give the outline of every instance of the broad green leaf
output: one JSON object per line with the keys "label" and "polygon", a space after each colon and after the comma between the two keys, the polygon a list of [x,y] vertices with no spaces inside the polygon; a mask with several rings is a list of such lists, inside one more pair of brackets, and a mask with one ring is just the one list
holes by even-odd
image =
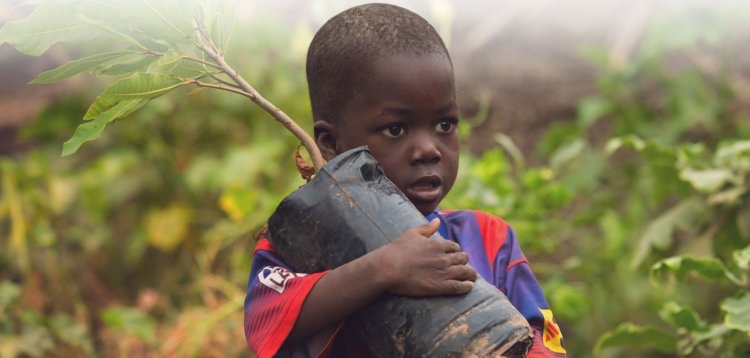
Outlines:
{"label": "broad green leaf", "polygon": [[145,72],[151,64],[157,60],[157,57],[144,54],[138,54],[135,56],[130,58],[129,60],[123,57],[121,62],[117,63],[107,63],[105,68],[101,69],[98,74],[100,75],[115,76],[124,76],[139,72]]}
{"label": "broad green leaf", "polygon": [[169,73],[179,64],[182,59],[182,54],[174,50],[171,49],[158,58],[155,64],[158,73]]}
{"label": "broad green leaf", "polygon": [[653,265],[651,269],[651,278],[655,280],[667,274],[673,274],[678,280],[682,280],[689,274],[694,273],[710,281],[717,281],[727,278],[727,272],[724,265],[720,260],[713,258],[696,258],[684,256],[673,257],[662,260]]}
{"label": "broad green leaf", "polygon": [[104,310],[101,314],[101,319],[107,326],[125,333],[133,335],[148,343],[155,343],[155,336],[156,324],[146,313],[134,308],[123,307],[119,308],[112,308]]}
{"label": "broad green leaf", "polygon": [[691,307],[683,307],[675,302],[667,302],[662,308],[659,313],[662,319],[677,328],[681,328],[691,332],[704,332],[708,331],[709,327]]}
{"label": "broad green leaf", "polygon": [[115,105],[99,114],[93,121],[79,125],[72,137],[63,144],[62,156],[67,156],[76,152],[84,142],[93,140],[99,137],[106,126],[112,121],[130,114],[147,103],[147,99],[132,99],[119,102]]}
{"label": "broad green leaf", "polygon": [[711,193],[718,190],[732,178],[732,172],[725,169],[716,169],[696,170],[691,168],[687,168],[680,171],[680,178],[688,182],[698,191],[704,193]]}
{"label": "broad green leaf", "polygon": [[117,100],[138,99],[152,99],[160,96],[178,87],[188,83],[170,76],[161,74],[141,73],[137,73],[132,76],[119,80],[105,89],[99,97],[103,97]]}
{"label": "broad green leaf", "polygon": [[53,1],[47,1],[39,4],[27,18],[7,23],[0,31],[0,43],[7,42],[21,52],[30,55],[37,56],[43,53],[54,44],[66,41],[86,41],[94,37],[97,32],[90,26],[79,21],[76,15],[76,9],[74,5]]}
{"label": "broad green leaf", "polygon": [[94,103],[90,105],[83,117],[84,120],[93,120],[106,111],[110,109],[119,103],[119,101],[115,99],[107,97],[103,97],[99,96]]}
{"label": "broad green leaf", "polygon": [[186,83],[173,77],[161,74],[142,73],[138,73],[132,76],[118,80],[107,88],[88,109],[84,116],[84,120],[88,120],[96,118],[102,113],[112,108],[122,100],[142,98],[147,99],[155,98]]}
{"label": "broad green leaf", "polygon": [[696,223],[697,218],[704,213],[705,205],[699,198],[692,198],[681,202],[650,222],[638,243],[633,261],[634,266],[639,265],[648,255],[652,248],[665,249],[671,245],[673,241],[673,233],[676,227],[680,227],[689,226]]}
{"label": "broad green leaf", "polygon": [[741,236],[746,240],[750,241],[750,199],[745,201],[743,205],[738,210],[736,217],[736,222],[738,230]]}
{"label": "broad green leaf", "polygon": [[40,73],[31,83],[39,84],[54,83],[70,77],[85,71],[91,71],[95,69],[100,65],[114,59],[130,54],[129,52],[118,52],[116,53],[104,53],[95,55],[69,62],[57,68]]}
{"label": "broad green leaf", "polygon": [[600,337],[595,346],[595,352],[598,352],[605,348],[618,347],[627,347],[639,349],[643,349],[651,347],[662,352],[667,353],[675,352],[677,345],[676,337],[668,333],[658,329],[650,327],[641,327],[628,323],[624,323],[619,326],[613,331],[608,332]]}
{"label": "broad green leaf", "polygon": [[740,298],[728,298],[722,303],[721,308],[726,312],[725,323],[728,327],[745,332],[750,336],[750,293],[745,292]]}

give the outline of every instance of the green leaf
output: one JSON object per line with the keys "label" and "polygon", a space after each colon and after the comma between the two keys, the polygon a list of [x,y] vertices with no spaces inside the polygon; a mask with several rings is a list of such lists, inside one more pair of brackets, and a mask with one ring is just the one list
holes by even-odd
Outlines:
{"label": "green leaf", "polygon": [[721,308],[726,312],[725,321],[724,319],[725,325],[731,328],[742,331],[750,335],[750,293],[745,292],[740,298],[728,298],[722,303]]}
{"label": "green leaf", "polygon": [[162,95],[178,87],[187,83],[173,77],[164,74],[138,73],[129,77],[118,80],[107,88],[97,98],[84,115],[84,120],[88,120],[96,118],[102,113],[116,106],[119,102],[124,100],[141,98],[146,99],[152,99]]}
{"label": "green leaf", "polygon": [[120,308],[113,308],[105,310],[101,313],[101,319],[107,326],[123,332],[137,337],[148,343],[155,343],[155,332],[156,324],[148,315],[141,311],[133,308],[122,307]]}
{"label": "green leaf", "polygon": [[704,193],[711,193],[718,190],[732,178],[732,172],[725,169],[715,169],[697,170],[690,168],[686,168],[681,170],[679,175],[681,179],[688,182],[698,191]]}
{"label": "green leaf", "polygon": [[155,65],[159,73],[170,73],[174,68],[178,66],[183,57],[182,54],[174,50],[171,49],[165,53],[161,56],[159,58]]}
{"label": "green leaf", "polygon": [[675,336],[661,330],[650,327],[641,327],[628,323],[624,323],[619,326],[613,331],[608,332],[600,337],[595,346],[595,351],[597,353],[603,349],[613,347],[627,347],[641,349],[652,347],[662,352],[667,353],[675,352],[677,345],[677,341]]}
{"label": "green leaf", "polygon": [[679,280],[683,280],[688,274],[693,273],[698,274],[699,276],[711,281],[717,281],[727,278],[727,272],[724,265],[720,260],[713,258],[696,258],[684,256],[673,257],[662,260],[653,265],[651,269],[651,277],[653,281],[660,277],[671,273]]}
{"label": "green leaf", "polygon": [[79,21],[76,15],[76,9],[73,5],[60,2],[49,1],[39,4],[27,18],[7,23],[0,31],[0,43],[7,42],[19,51],[29,55],[37,56],[42,54],[54,44],[66,41],[83,41],[92,39],[96,33],[90,26]]}
{"label": "green leaf", "polygon": [[696,223],[698,218],[704,211],[704,203],[698,198],[692,198],[681,202],[650,222],[638,243],[632,265],[637,266],[642,262],[650,252],[652,248],[665,249],[671,245],[673,240],[673,233],[675,228],[689,226]]}
{"label": "green leaf", "polygon": [[149,100],[141,99],[133,99],[119,102],[112,107],[99,114],[93,121],[79,125],[72,137],[63,144],[62,156],[67,156],[76,152],[84,142],[93,140],[99,137],[106,126],[111,122],[119,118],[125,117],[146,104]]}
{"label": "green leaf", "polygon": [[85,71],[91,71],[97,68],[98,66],[111,60],[132,53],[126,52],[119,52],[117,53],[104,53],[95,55],[69,62],[56,68],[41,73],[30,83],[41,84],[54,83],[70,77]]}
{"label": "green leaf", "polygon": [[119,80],[105,89],[99,97],[104,97],[117,100],[138,99],[152,99],[160,96],[182,85],[187,84],[186,82],[168,75],[147,73],[137,73],[132,76]]}
{"label": "green leaf", "polygon": [[675,302],[667,302],[662,308],[659,313],[661,318],[675,327],[684,329],[690,332],[706,332],[709,330],[709,326],[705,323],[695,311],[689,307],[683,307]]}
{"label": "green leaf", "polygon": [[106,67],[100,70],[99,75],[116,76],[121,76],[130,75],[137,72],[145,72],[152,63],[157,60],[158,57],[144,54],[136,54],[135,56],[126,58],[124,56],[121,60],[125,61],[111,62],[106,64]]}

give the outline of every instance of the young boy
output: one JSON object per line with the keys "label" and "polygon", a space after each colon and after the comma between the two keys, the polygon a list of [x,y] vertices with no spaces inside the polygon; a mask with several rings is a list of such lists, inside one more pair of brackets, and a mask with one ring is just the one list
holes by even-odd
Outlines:
{"label": "young boy", "polygon": [[[530,323],[534,331],[534,344],[529,357],[565,357],[561,333],[510,227],[499,218],[477,211],[437,211],[437,207],[457,179],[459,140],[456,128],[458,119],[452,63],[445,46],[434,28],[418,15],[399,7],[382,4],[369,4],[349,9],[330,19],[316,34],[310,46],[307,59],[307,73],[316,141],[326,160],[357,146],[366,145],[382,166],[386,175],[431,223],[408,230],[390,243],[340,267],[321,273],[292,273],[264,237],[257,243],[245,304],[245,331],[248,344],[259,357],[314,356],[368,356],[367,352],[347,328],[345,318],[386,293],[412,296],[457,295],[469,292],[478,274],[501,290]],[[426,240],[437,230],[446,240]]]}

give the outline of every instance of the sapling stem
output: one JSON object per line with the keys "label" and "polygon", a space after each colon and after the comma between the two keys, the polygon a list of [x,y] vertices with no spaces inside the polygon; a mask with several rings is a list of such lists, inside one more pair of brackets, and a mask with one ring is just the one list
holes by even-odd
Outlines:
{"label": "sapling stem", "polygon": [[196,27],[198,39],[194,44],[212,60],[217,68],[235,82],[238,88],[234,88],[220,85],[215,85],[197,81],[194,82],[200,86],[220,89],[240,94],[249,98],[279,122],[296,137],[300,140],[302,144],[310,155],[316,172],[325,164],[321,153],[312,137],[283,111],[266,99],[253,87],[234,69],[226,62],[223,56],[210,39],[202,30],[198,24]]}

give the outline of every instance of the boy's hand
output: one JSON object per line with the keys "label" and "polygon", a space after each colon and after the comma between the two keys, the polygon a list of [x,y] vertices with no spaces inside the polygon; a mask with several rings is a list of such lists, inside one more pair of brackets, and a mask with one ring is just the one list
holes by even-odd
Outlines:
{"label": "boy's hand", "polygon": [[470,292],[477,277],[477,271],[468,265],[468,254],[460,251],[460,246],[453,241],[427,239],[439,229],[440,220],[436,219],[427,224],[407,230],[391,243],[379,249],[379,264],[387,290],[391,293],[408,296],[423,296],[461,294]]}

